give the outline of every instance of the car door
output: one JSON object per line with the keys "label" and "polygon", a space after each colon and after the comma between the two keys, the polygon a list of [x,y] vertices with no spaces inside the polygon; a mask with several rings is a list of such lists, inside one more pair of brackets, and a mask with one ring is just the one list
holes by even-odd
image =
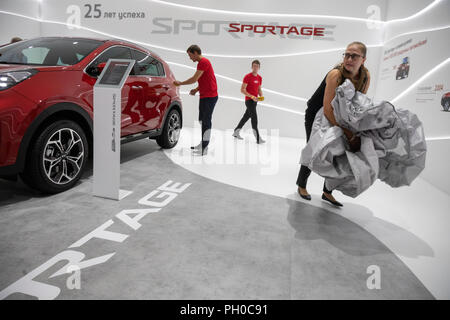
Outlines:
{"label": "car door", "polygon": [[[121,94],[122,98],[121,105],[121,136],[124,136],[137,133],[142,131],[140,124],[145,118],[143,114],[144,106],[144,88],[146,84],[141,77],[136,76],[133,69],[124,84]],[[112,46],[101,53],[88,67],[95,66],[101,63],[105,63],[110,59],[132,59],[130,47],[120,46]]]}
{"label": "car door", "polygon": [[170,87],[167,81],[163,64],[157,59],[148,54],[141,51],[132,49],[133,58],[136,60],[135,65],[135,72],[137,76],[141,78],[143,84],[143,90],[144,94],[143,98],[145,107],[143,112],[144,118],[140,125],[143,131],[157,128],[160,123],[169,104],[170,100],[168,93]]}

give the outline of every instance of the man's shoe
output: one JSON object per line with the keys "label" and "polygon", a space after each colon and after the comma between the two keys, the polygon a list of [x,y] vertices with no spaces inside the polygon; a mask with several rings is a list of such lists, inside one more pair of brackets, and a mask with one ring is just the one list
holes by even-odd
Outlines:
{"label": "man's shoe", "polygon": [[243,140],[243,137],[240,136],[240,130],[238,129],[237,131],[236,129],[232,135],[234,137],[240,140]]}
{"label": "man's shoe", "polygon": [[338,207],[342,207],[343,205],[343,204],[337,201],[334,201],[328,198],[323,194],[322,195],[322,199],[329,202],[330,203]]}
{"label": "man's shoe", "polygon": [[253,133],[256,139],[258,145],[259,144],[265,143],[265,139],[264,141],[259,134],[259,132],[257,130],[253,129]]}

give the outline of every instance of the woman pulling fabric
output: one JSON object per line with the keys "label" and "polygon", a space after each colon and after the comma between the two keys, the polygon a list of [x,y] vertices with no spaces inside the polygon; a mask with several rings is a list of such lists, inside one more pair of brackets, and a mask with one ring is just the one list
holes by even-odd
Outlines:
{"label": "woman pulling fabric", "polygon": [[[335,89],[347,79],[351,80],[354,85],[356,90],[366,94],[370,84],[370,73],[364,65],[366,58],[367,48],[362,42],[352,42],[347,47],[343,57],[343,62],[328,72],[323,81],[307,103],[307,108],[305,114],[305,128],[307,141],[309,140],[314,120],[317,113],[323,106],[325,115],[329,122],[334,126],[338,126],[333,111],[331,103],[335,96]],[[298,191],[299,195],[304,199],[311,200],[311,197],[306,188],[308,177],[312,171],[306,166],[302,165],[299,172],[297,181]],[[358,150],[360,145],[360,138],[348,129],[342,128],[345,134],[353,151]],[[324,183],[322,199],[331,203],[337,206],[342,206],[342,204],[336,200],[332,194],[332,190],[328,190]]]}

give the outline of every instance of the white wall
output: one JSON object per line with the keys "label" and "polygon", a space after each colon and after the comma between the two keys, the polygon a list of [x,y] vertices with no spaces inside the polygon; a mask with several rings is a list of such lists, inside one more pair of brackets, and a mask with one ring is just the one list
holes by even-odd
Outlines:
{"label": "white wall", "polygon": [[[18,36],[25,38],[41,37],[41,23],[31,19],[24,19],[17,15],[25,15],[33,18],[37,18],[40,10],[38,1],[22,0],[0,0],[0,44],[9,43],[11,38]],[[3,13],[1,12],[7,12],[10,14]]]}
{"label": "white wall", "polygon": [[[450,83],[449,79],[450,69],[449,55],[450,51],[450,27],[449,23],[450,13],[450,1],[446,0],[437,2],[429,1],[409,1],[406,7],[404,1],[396,0],[388,1],[387,12],[388,20],[404,18],[404,11],[409,9],[409,14],[416,12],[422,12],[412,19],[392,21],[385,26],[385,44],[380,59],[380,68],[376,94],[376,98],[392,101],[397,108],[404,108],[416,113],[423,123],[428,146],[426,168],[420,176],[445,192],[450,194],[450,167],[445,159],[450,159],[450,112],[444,112],[440,102],[443,94],[450,91]],[[398,66],[404,57],[410,57],[410,71],[408,78],[396,80],[395,75]],[[437,138],[448,138],[440,140],[431,140]],[[430,5],[428,11],[423,9]],[[392,52],[384,53],[392,48]],[[415,44],[420,46],[412,48]]]}
{"label": "white wall", "polygon": [[[129,19],[85,18],[85,1],[51,0],[42,0],[42,19],[64,23],[71,17],[71,4],[76,4],[80,9],[82,27],[105,33],[109,36],[121,37],[140,42],[156,52],[167,61],[179,64],[170,66],[180,80],[188,78],[194,72],[191,68],[197,66],[189,60],[185,51],[190,44],[197,43],[212,62],[217,75],[220,99],[213,118],[213,126],[220,129],[234,128],[245,110],[244,99],[240,92],[240,86],[243,76],[250,71],[250,62],[257,57],[262,63],[261,73],[264,87],[282,94],[265,91],[266,104],[288,109],[283,111],[260,104],[259,113],[260,127],[264,129],[278,128],[283,136],[304,137],[303,116],[307,100],[319,84],[328,70],[341,60],[341,55],[347,43],[358,39],[373,47],[369,47],[367,66],[373,75],[372,87],[368,93],[373,95],[376,82],[382,34],[382,29],[369,29],[365,21],[323,17],[286,16],[286,14],[323,15],[333,15],[364,18],[368,18],[367,7],[374,4],[380,7],[381,19],[385,19],[386,0],[343,1],[339,6],[333,0],[308,2],[304,1],[251,1],[245,2],[229,1],[178,1],[183,5],[189,4],[206,8],[206,10],[172,6],[166,4],[140,0],[129,0],[126,5],[120,1],[91,1],[90,4],[100,3],[102,12],[111,11],[121,12],[126,11],[145,12],[146,19]],[[329,30],[333,32],[333,40],[321,40],[290,38],[283,36],[246,33],[237,38],[227,31],[229,22],[274,23],[285,25],[293,23],[317,25],[330,25]],[[185,30],[175,31],[175,20],[192,20],[181,25],[188,28],[194,22],[196,27],[204,21],[224,21],[218,35],[200,35],[197,30]],[[71,30],[60,24],[44,22],[41,27],[41,35],[77,35],[106,36],[85,29]],[[198,98],[184,95],[186,125],[192,125],[197,117]],[[17,34],[27,38],[35,36],[36,27],[21,27],[22,18],[16,18]],[[161,28],[154,24],[154,18],[169,18],[171,22],[165,22],[173,31],[168,34],[158,34]],[[237,10],[265,13],[280,13],[276,15],[239,14],[215,10]],[[24,4],[19,2],[14,8],[11,1],[7,9],[16,12],[23,12]],[[214,25],[206,23],[204,31],[212,31]],[[331,52],[307,54],[312,51],[320,51],[337,49]],[[30,15],[36,16],[36,12],[25,11]],[[237,102],[224,97],[238,98]],[[9,35],[1,41],[9,41]],[[189,91],[189,87],[184,87],[182,91]],[[214,7],[215,11],[207,10]],[[226,79],[218,75],[233,79]],[[294,55],[282,57],[287,54]]]}
{"label": "white wall", "polygon": [[[183,80],[192,75],[196,66],[188,58],[184,50],[191,44],[196,43],[203,49],[204,55],[212,61],[218,81],[220,99],[214,112],[213,124],[214,128],[229,129],[236,125],[245,109],[242,96],[239,91],[242,78],[250,69],[250,64],[254,57],[262,62],[261,71],[266,101],[258,107],[260,129],[279,129],[282,136],[304,137],[303,116],[307,100],[317,87],[328,70],[341,60],[341,55],[347,43],[357,40],[364,42],[369,48],[366,65],[373,75],[369,95],[378,99],[391,100],[408,90],[403,96],[394,102],[397,107],[407,108],[416,113],[424,123],[426,136],[432,138],[450,136],[448,124],[450,113],[441,112],[440,101],[441,91],[435,91],[434,100],[418,101],[418,89],[443,84],[443,91],[449,91],[448,64],[417,83],[428,71],[449,57],[449,29],[407,34],[421,30],[449,26],[449,0],[443,0],[429,7],[434,2],[430,0],[371,0],[269,1],[175,0],[161,1],[141,0],[117,1],[98,0],[88,1],[64,0],[0,0],[0,43],[7,43],[12,36],[27,38],[39,36],[62,35],[104,37],[119,37],[134,41],[153,50],[169,62],[178,79]],[[292,24],[327,25],[327,30],[332,31],[331,40],[289,38],[284,36],[268,34],[264,36],[251,33],[239,34],[239,38],[227,31],[230,22],[288,25]],[[429,141],[429,152],[424,177],[446,192],[450,192],[449,167],[446,162],[450,155],[449,140]],[[402,55],[386,59],[385,51],[410,39],[412,44],[426,39],[426,44],[407,52],[411,62],[409,78],[395,81],[395,68],[401,61]],[[198,97],[183,95],[185,125],[192,126],[197,117]],[[376,28],[361,19],[367,19],[377,12],[381,20],[401,19]],[[100,5],[101,18],[88,18],[86,3]],[[145,18],[119,19],[117,15],[124,12],[140,12],[145,14]],[[165,18],[164,27],[156,25],[154,19]],[[71,28],[65,23],[80,23],[81,29]],[[105,18],[105,12],[116,12],[116,18]],[[203,23],[205,33],[219,32],[217,34],[198,34]],[[213,22],[223,22],[216,31]],[[177,32],[176,25],[179,20],[188,20],[181,23]],[[157,33],[168,28],[170,33]],[[182,91],[188,92],[191,87],[183,87]],[[37,22],[33,19],[42,18],[44,22]]]}

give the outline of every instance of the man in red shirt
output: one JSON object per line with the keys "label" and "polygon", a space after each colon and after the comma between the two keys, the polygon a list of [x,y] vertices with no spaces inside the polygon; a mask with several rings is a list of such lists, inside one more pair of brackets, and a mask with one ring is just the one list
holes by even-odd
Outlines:
{"label": "man in red shirt", "polygon": [[245,99],[246,111],[234,131],[233,136],[238,139],[243,139],[240,135],[240,131],[247,121],[251,118],[251,123],[252,127],[257,143],[260,144],[265,142],[261,137],[258,130],[257,126],[258,122],[256,109],[258,98],[258,94],[261,98],[263,96],[261,88],[262,82],[262,77],[258,73],[260,67],[260,63],[257,59],[252,62],[252,72],[245,75],[241,88],[241,93],[245,94]]}
{"label": "man in red shirt", "polygon": [[190,148],[195,152],[202,155],[206,154],[210,139],[212,123],[211,124],[212,115],[215,106],[218,100],[217,84],[213,68],[209,60],[202,56],[200,47],[196,45],[191,45],[187,50],[190,59],[194,62],[198,62],[197,70],[193,76],[185,81],[174,81],[174,85],[179,86],[192,84],[198,81],[198,86],[190,91],[190,95],[195,95],[198,91],[200,92],[199,109],[199,122],[201,123],[202,131],[202,141],[199,145]]}

